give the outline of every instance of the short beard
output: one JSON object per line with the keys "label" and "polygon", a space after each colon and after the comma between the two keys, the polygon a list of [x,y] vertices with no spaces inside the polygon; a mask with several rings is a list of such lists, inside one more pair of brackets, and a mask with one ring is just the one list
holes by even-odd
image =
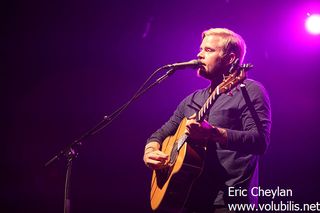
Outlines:
{"label": "short beard", "polygon": [[225,73],[226,72],[225,67],[222,66],[222,64],[217,64],[219,65],[215,67],[215,71],[214,69],[211,73],[208,73],[205,69],[201,68],[200,67],[197,71],[198,76],[201,77],[202,77],[211,81],[221,81],[223,78],[223,76]]}

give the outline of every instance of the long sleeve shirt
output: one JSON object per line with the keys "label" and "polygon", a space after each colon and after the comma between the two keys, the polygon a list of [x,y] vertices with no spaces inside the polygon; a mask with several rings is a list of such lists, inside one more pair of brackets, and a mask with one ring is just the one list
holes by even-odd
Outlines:
{"label": "long sleeve shirt", "polygon": [[[251,79],[246,79],[244,83],[254,109],[259,119],[260,125],[257,125],[240,89],[233,89],[232,95],[222,94],[218,97],[205,118],[208,122],[214,126],[227,129],[227,142],[226,146],[220,146],[217,142],[209,152],[212,156],[208,160],[210,174],[215,174],[210,179],[219,191],[212,202],[216,205],[225,205],[228,200],[225,196],[229,187],[240,187],[249,189],[258,184],[258,165],[259,155],[264,153],[270,141],[271,119],[271,109],[268,95],[264,87],[258,82]],[[147,142],[155,141],[160,143],[168,136],[174,134],[181,121],[185,117],[189,117],[198,111],[203,105],[210,95],[209,88],[198,90],[186,97],[178,106],[171,118],[159,129],[151,135]],[[246,202],[257,203],[257,198],[248,196]]]}

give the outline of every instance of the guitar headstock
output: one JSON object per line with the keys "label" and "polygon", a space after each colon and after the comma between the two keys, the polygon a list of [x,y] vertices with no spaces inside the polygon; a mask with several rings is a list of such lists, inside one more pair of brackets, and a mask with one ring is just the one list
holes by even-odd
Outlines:
{"label": "guitar headstock", "polygon": [[245,80],[247,75],[246,74],[249,69],[253,67],[253,65],[248,63],[247,64],[243,64],[240,66],[232,66],[232,69],[228,72],[230,72],[230,74],[224,78],[223,82],[217,86],[217,94],[227,93],[231,91],[234,88]]}

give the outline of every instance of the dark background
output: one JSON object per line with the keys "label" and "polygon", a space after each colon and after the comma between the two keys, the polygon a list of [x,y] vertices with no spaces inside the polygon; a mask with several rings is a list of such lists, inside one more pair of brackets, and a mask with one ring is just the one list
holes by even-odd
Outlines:
{"label": "dark background", "polygon": [[[44,164],[56,153],[126,101],[152,72],[162,65],[196,58],[201,40],[201,32],[212,27],[227,27],[242,35],[248,46],[246,61],[254,64],[254,69],[250,71],[250,77],[262,82],[268,90],[271,99],[273,120],[271,144],[261,163],[261,186],[267,188],[279,187],[293,190],[293,197],[285,199],[301,203],[313,203],[320,200],[319,143],[319,93],[320,37],[309,35],[304,28],[306,13],[320,12],[320,1],[281,1],[277,0],[265,1],[234,0],[198,1],[159,0],[111,1],[42,1],[12,1],[1,4],[1,48],[4,53],[1,62],[2,111],[1,181],[0,206],[1,212],[63,212],[63,202],[65,166],[64,158],[45,169]],[[144,165],[142,159],[144,144],[149,135],[165,122],[182,99],[196,89],[205,87],[210,83],[197,77],[193,70],[180,71],[137,101],[110,126],[97,135],[86,141],[79,151],[80,155],[74,162],[71,191],[73,212],[120,212],[124,211],[147,212],[149,208],[148,197],[151,173]]]}

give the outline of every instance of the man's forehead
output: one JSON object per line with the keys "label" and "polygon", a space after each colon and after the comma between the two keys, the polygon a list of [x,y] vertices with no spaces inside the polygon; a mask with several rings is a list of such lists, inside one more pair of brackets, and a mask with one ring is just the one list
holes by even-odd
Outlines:
{"label": "man's forehead", "polygon": [[223,45],[222,38],[220,36],[214,35],[208,35],[204,37],[202,41],[201,46],[205,45],[206,46],[222,47]]}

